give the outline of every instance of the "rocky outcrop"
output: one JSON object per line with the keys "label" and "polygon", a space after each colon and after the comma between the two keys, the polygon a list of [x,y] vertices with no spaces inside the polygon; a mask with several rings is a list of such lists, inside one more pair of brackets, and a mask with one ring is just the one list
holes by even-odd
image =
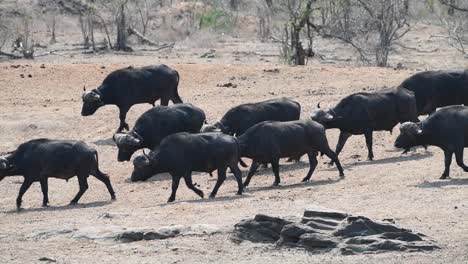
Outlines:
{"label": "rocky outcrop", "polygon": [[375,221],[363,216],[354,216],[346,213],[329,210],[306,210],[300,222],[294,222],[280,218],[263,215],[257,215],[252,219],[246,219],[235,225],[234,232],[231,238],[234,242],[250,241],[257,243],[273,243],[278,246],[299,247],[312,251],[337,251],[343,254],[376,253],[388,251],[425,251],[439,248],[434,241],[429,240],[426,236],[408,229],[401,228],[392,223]]}

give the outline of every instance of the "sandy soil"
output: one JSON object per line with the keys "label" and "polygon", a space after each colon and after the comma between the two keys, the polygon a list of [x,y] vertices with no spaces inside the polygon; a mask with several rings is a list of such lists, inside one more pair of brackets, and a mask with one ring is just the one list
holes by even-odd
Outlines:
{"label": "sandy soil", "polygon": [[[0,184],[0,263],[33,263],[44,257],[52,258],[61,263],[219,263],[468,263],[468,226],[465,221],[468,214],[467,192],[468,180],[465,173],[453,163],[451,180],[438,180],[443,168],[443,154],[433,146],[427,151],[420,149],[403,156],[392,146],[399,129],[392,135],[387,132],[376,132],[374,139],[375,162],[366,161],[367,151],[362,136],[351,137],[340,157],[345,169],[346,178],[340,181],[336,168],[327,166],[322,159],[310,183],[299,183],[309,167],[306,161],[295,164],[283,163],[280,169],[282,184],[280,188],[269,188],[273,180],[271,169],[263,169],[252,181],[246,194],[238,197],[232,174],[221,188],[216,199],[200,199],[181,183],[175,204],[165,204],[170,192],[170,181],[166,174],[146,183],[135,184],[127,181],[132,169],[132,163],[120,163],[116,161],[117,151],[110,138],[118,125],[118,113],[116,108],[111,106],[104,107],[91,117],[80,117],[82,86],[96,87],[110,71],[128,65],[127,61],[120,64],[46,64],[43,69],[38,62],[26,67],[24,60],[19,68],[11,68],[12,63],[0,64],[0,136],[0,151],[11,150],[24,141],[40,137],[82,139],[99,150],[101,170],[110,174],[118,199],[112,203],[103,184],[90,177],[90,188],[76,207],[66,206],[78,190],[76,178],[68,182],[53,179],[49,181],[50,208],[40,208],[42,195],[38,184],[34,184],[23,199],[24,212],[15,213],[15,200],[22,179],[18,177],[5,178]],[[181,74],[180,93],[184,100],[205,109],[209,123],[217,120],[231,107],[241,103],[285,96],[298,100],[302,106],[302,118],[307,118],[317,102],[334,103],[347,94],[364,90],[369,91],[395,85],[414,72],[409,70],[397,71],[391,69],[321,65],[294,67],[270,64],[233,65],[232,64],[169,64]],[[442,249],[429,253],[389,253],[374,255],[344,256],[332,254],[312,255],[302,250],[278,249],[271,246],[246,243],[235,245],[229,239],[229,230],[241,219],[260,213],[280,216],[299,215],[311,205],[318,205],[379,219],[393,218],[402,226],[422,232],[440,243]],[[164,240],[136,242],[127,244],[109,241],[78,240],[62,236],[46,238],[30,238],[31,234],[41,230],[57,230],[64,228],[150,227],[155,228],[173,224],[208,224],[221,229],[220,233],[208,236],[185,236]],[[204,174],[195,174],[194,179],[207,194],[213,187],[216,179]],[[151,105],[140,105],[131,109],[128,120],[131,125]],[[328,133],[330,144],[335,147],[338,132],[331,129]],[[227,82],[238,84],[237,88],[216,87]],[[156,58],[146,58],[146,63],[161,63],[166,61]],[[101,217],[104,213],[118,216],[110,219]],[[272,69],[279,69],[279,73],[263,72]],[[133,65],[145,64],[138,60]]]}

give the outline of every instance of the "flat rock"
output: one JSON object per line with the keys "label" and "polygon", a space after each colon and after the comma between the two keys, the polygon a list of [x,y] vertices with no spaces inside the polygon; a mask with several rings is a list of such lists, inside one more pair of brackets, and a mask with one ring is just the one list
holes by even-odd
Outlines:
{"label": "flat rock", "polygon": [[313,208],[305,211],[302,219],[297,222],[281,218],[264,215],[257,215],[252,219],[246,219],[236,224],[233,233],[232,240],[239,243],[245,240],[257,243],[273,243],[279,246],[300,247],[310,251],[319,252],[338,252],[344,255],[387,252],[392,251],[427,251],[439,248],[434,241],[429,240],[422,234],[414,232],[409,229],[402,228],[393,223],[376,221],[364,216],[356,216],[346,213],[323,208]]}

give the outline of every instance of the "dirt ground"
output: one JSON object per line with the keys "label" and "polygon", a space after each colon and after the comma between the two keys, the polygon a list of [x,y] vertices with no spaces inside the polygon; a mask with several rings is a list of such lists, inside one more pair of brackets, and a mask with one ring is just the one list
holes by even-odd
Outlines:
{"label": "dirt ground", "polygon": [[[308,118],[312,109],[320,102],[332,104],[352,92],[369,91],[396,85],[416,71],[329,65],[314,65],[303,67],[291,67],[266,63],[238,65],[212,63],[192,64],[176,64],[157,57],[147,57],[143,59],[124,58],[118,63],[46,63],[44,68],[40,68],[41,61],[33,63],[23,61],[0,64],[0,151],[12,150],[19,144],[29,139],[41,137],[84,140],[99,151],[100,168],[110,175],[118,199],[112,203],[103,184],[92,178],[88,181],[90,187],[80,201],[80,205],[73,207],[67,205],[79,189],[76,177],[68,182],[54,179],[49,180],[50,208],[40,208],[42,195],[38,184],[34,184],[23,198],[24,211],[18,214],[15,209],[15,199],[23,178],[7,177],[0,184],[0,263],[34,263],[44,256],[63,263],[305,263],[468,263],[468,229],[467,174],[453,163],[450,180],[438,180],[444,168],[442,151],[432,146],[426,151],[422,148],[402,156],[400,151],[392,148],[399,128],[392,135],[387,132],[376,132],[374,138],[375,161],[366,161],[367,153],[363,136],[351,137],[340,156],[347,178],[340,180],[336,169],[323,163],[328,160],[323,157],[310,183],[299,183],[309,167],[306,158],[295,164],[283,162],[280,171],[282,182],[279,188],[269,188],[274,179],[270,168],[261,170],[252,180],[251,185],[243,196],[235,196],[236,186],[231,173],[215,199],[200,199],[182,183],[174,204],[165,204],[170,192],[170,178],[166,175],[154,177],[152,181],[141,183],[129,183],[128,179],[133,167],[131,162],[121,163],[116,162],[117,150],[110,139],[118,124],[118,112],[116,107],[107,105],[88,118],[80,116],[82,87],[95,88],[109,72],[123,66],[165,63],[178,70],[181,76],[179,91],[184,100],[205,109],[209,123],[218,119],[231,107],[241,103],[258,101],[283,96],[295,99],[302,104],[302,118]],[[304,210],[313,204],[379,219],[392,218],[402,226],[425,234],[439,243],[442,249],[427,253],[413,253],[403,252],[365,255],[345,256],[329,253],[319,255],[296,249],[278,249],[269,245],[245,243],[238,245],[229,240],[229,232],[239,220],[261,213],[277,216],[300,216]],[[65,228],[107,228],[115,226],[127,228],[144,227],[156,228],[176,224],[186,225],[205,224],[218,228],[220,232],[210,235],[192,235],[160,240],[125,243],[103,240],[93,241],[60,236],[38,238],[30,236],[39,231],[55,231]],[[208,174],[195,174],[194,179],[206,194],[214,187],[216,177],[211,178]],[[139,115],[151,105],[139,105],[131,109],[128,120],[131,127]],[[337,140],[337,130],[330,130],[326,132],[333,149]],[[237,88],[216,87],[227,82],[237,83]],[[11,68],[18,63],[20,68]]]}

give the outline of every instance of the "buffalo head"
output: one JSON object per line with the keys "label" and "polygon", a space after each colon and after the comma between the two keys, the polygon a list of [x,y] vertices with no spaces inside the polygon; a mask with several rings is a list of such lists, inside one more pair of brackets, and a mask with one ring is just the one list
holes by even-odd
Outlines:
{"label": "buffalo head", "polygon": [[119,150],[118,151],[118,161],[129,161],[134,152],[143,147],[143,138],[135,131],[133,131],[129,133],[118,133],[114,134],[113,139],[117,146]]}
{"label": "buffalo head", "polygon": [[211,125],[206,125],[202,127],[200,131],[201,133],[214,132],[221,132],[225,134],[231,134],[229,128],[225,126],[219,121]]}
{"label": "buffalo head", "polygon": [[400,134],[397,138],[395,142],[394,146],[398,148],[408,149],[414,146],[418,145],[417,140],[419,136],[423,135],[423,131],[419,124],[417,123],[410,122],[406,122],[400,125]]}
{"label": "buffalo head", "polygon": [[5,177],[9,175],[9,170],[13,167],[9,160],[8,160],[6,156],[1,156],[0,159],[0,181],[4,179]]}
{"label": "buffalo head", "polygon": [[138,156],[133,160],[134,169],[131,176],[131,181],[134,182],[141,181],[145,181],[152,177],[156,173],[157,169],[159,163],[157,157],[151,153],[148,156],[143,150],[143,155]]}
{"label": "buffalo head", "polygon": [[337,119],[337,117],[333,110],[329,108],[327,109],[320,108],[320,103],[318,103],[317,108],[311,114],[311,119],[323,125],[327,124],[329,122],[333,121]]}
{"label": "buffalo head", "polygon": [[102,99],[102,97],[98,90],[95,89],[91,91],[86,91],[86,90],[85,86],[83,89],[84,91],[82,95],[83,106],[82,109],[82,116],[87,116],[91,115],[95,113],[97,109],[104,105],[104,103]]}

